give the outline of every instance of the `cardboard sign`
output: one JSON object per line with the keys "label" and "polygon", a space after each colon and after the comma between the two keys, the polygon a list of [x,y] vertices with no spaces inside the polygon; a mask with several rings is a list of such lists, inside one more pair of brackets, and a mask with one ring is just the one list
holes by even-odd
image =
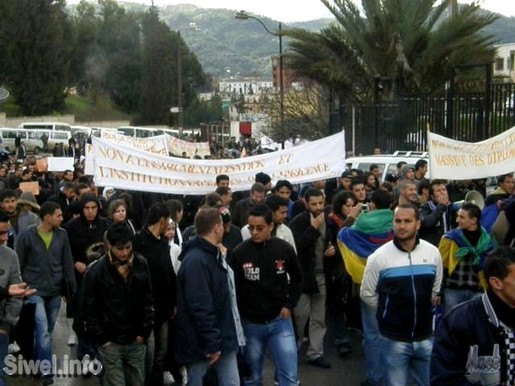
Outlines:
{"label": "cardboard sign", "polygon": [[23,192],[29,192],[33,194],[34,196],[39,195],[40,190],[39,187],[39,183],[36,181],[32,181],[34,182],[21,182],[19,185],[19,189]]}

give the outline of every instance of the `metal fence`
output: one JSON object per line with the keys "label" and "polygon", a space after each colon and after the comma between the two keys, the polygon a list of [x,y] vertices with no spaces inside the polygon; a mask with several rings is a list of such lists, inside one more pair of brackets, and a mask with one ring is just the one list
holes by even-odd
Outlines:
{"label": "metal fence", "polygon": [[454,139],[471,142],[476,142],[489,138],[515,126],[515,84],[490,84],[490,92],[449,92],[439,95],[415,95],[399,96],[393,102],[364,105],[341,105],[339,112],[339,124],[346,129],[346,146],[356,154],[371,154],[376,146],[384,153],[400,150],[426,150],[428,128],[433,132]]}

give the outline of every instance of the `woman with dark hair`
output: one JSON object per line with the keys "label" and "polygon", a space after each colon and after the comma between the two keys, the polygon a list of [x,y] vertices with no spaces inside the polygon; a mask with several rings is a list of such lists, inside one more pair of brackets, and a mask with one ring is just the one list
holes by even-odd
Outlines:
{"label": "woman with dark hair", "polygon": [[[334,329],[335,343],[338,349],[340,357],[344,358],[348,356],[352,351],[347,324],[345,316],[346,306],[349,296],[349,280],[338,248],[336,248],[337,255],[330,267],[328,266],[328,273],[326,277],[327,295],[327,308],[329,317]],[[352,226],[354,222],[361,212],[361,205],[358,204],[352,192],[346,191],[342,191],[334,196],[332,204],[332,209],[329,215],[329,222],[333,222],[339,230],[345,227]]]}
{"label": "woman with dark hair", "polygon": [[112,223],[112,225],[117,224],[122,224],[128,228],[132,235],[136,235],[136,230],[134,225],[128,217],[128,205],[126,201],[122,199],[116,199],[110,203],[108,209],[107,214],[109,219]]}
{"label": "woman with dark hair", "polygon": [[333,197],[332,208],[329,217],[337,226],[339,230],[345,227],[353,225],[354,222],[361,211],[361,206],[356,204],[356,200],[352,192],[346,191],[342,191]]}

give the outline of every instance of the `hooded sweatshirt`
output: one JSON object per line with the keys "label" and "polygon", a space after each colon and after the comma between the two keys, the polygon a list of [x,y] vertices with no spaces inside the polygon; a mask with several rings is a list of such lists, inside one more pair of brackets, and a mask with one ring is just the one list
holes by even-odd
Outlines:
{"label": "hooded sweatshirt", "polygon": [[[88,252],[92,251],[96,247],[100,247],[103,242],[103,237],[108,227],[108,220],[99,215],[100,209],[100,204],[96,196],[90,192],[80,198],[80,216],[67,222],[63,227],[67,230],[74,262],[81,262],[87,264],[91,262],[88,256]],[[98,206],[98,212],[96,217],[91,223],[86,220],[84,213],[84,206],[90,202],[95,202]]]}

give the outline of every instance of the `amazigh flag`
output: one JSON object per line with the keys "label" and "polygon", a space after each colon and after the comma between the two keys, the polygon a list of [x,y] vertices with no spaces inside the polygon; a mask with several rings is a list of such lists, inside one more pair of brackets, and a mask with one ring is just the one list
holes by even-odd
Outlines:
{"label": "amazigh flag", "polygon": [[387,242],[393,239],[393,210],[385,209],[371,211],[370,213],[362,213],[358,218],[353,226],[344,228],[338,233],[337,242],[347,271],[355,283],[361,284],[368,256],[369,256],[378,248]]}

